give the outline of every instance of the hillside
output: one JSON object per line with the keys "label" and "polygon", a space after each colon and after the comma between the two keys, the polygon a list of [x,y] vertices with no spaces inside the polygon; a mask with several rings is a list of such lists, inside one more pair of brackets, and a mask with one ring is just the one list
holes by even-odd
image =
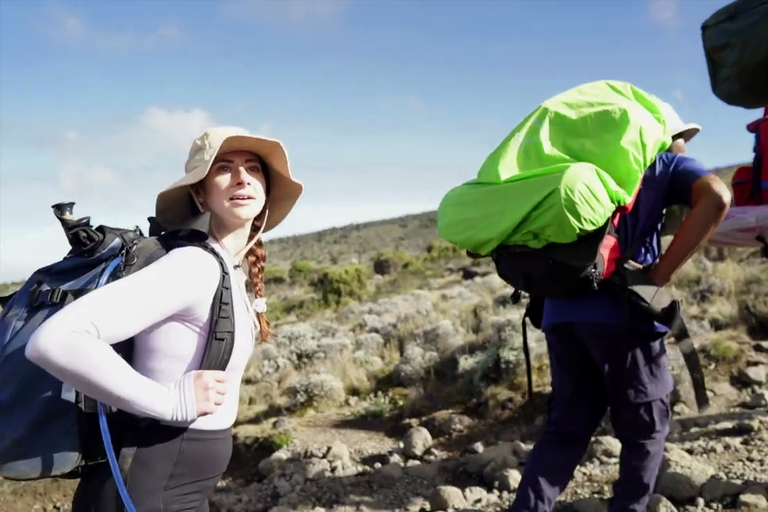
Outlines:
{"label": "hillside", "polygon": [[299,260],[307,260],[323,264],[343,264],[367,261],[378,251],[405,251],[413,253],[422,252],[430,242],[437,238],[437,211],[431,211],[422,213],[377,221],[350,225],[328,229],[308,234],[278,238],[269,241],[267,245],[270,264],[285,266]]}
{"label": "hillside", "polygon": [[[522,351],[522,305],[510,302],[510,288],[495,275],[487,260],[473,262],[450,245],[436,239],[436,212],[426,213],[268,241],[269,265],[264,277],[275,338],[257,348],[243,378],[232,463],[211,501],[212,512],[344,512],[501,511],[513,500],[528,455],[543,426],[550,385],[546,344],[542,333],[528,324],[527,331],[533,365],[534,396],[528,401]],[[696,411],[689,378],[674,342],[667,345],[674,382],[672,428],[650,511],[746,510],[768,508],[768,263],[753,250],[711,250],[705,247],[686,264],[668,288],[682,300],[704,366],[712,407],[703,414]],[[617,473],[621,444],[606,416],[557,509],[603,512]],[[64,480],[19,483],[0,480],[0,510],[11,512],[35,510],[67,510],[76,482]],[[726,175],[734,168],[717,170]]]}

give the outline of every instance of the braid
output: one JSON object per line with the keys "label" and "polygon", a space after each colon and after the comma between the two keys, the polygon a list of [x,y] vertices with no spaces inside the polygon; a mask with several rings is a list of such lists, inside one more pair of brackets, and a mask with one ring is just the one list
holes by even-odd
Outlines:
{"label": "braid", "polygon": [[[251,247],[246,254],[245,258],[248,268],[248,273],[251,286],[255,297],[260,298],[264,296],[264,282],[263,278],[267,255],[265,247],[260,237]],[[257,318],[260,329],[260,341],[265,343],[272,333],[268,321],[264,313],[257,313]],[[259,222],[255,221],[251,226],[250,240],[259,233],[260,227]]]}

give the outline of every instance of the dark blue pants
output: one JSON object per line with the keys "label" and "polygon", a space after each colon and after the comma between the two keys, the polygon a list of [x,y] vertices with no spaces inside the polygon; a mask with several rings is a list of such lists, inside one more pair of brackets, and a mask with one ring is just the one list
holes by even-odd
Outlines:
{"label": "dark blue pants", "polygon": [[608,511],[645,511],[660,467],[671,415],[669,399],[673,386],[663,339],[659,334],[639,331],[616,324],[563,323],[554,325],[546,334],[552,382],[552,391],[544,430],[528,457],[520,486],[510,512],[540,512],[552,510],[556,500],[572,478],[575,468],[582,459],[593,435],[608,408],[615,433],[622,445],[620,460],[620,475],[613,487],[613,497]]}

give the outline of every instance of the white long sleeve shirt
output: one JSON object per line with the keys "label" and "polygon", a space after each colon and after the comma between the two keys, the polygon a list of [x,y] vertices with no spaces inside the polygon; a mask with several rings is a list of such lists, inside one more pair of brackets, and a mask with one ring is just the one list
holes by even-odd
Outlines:
{"label": "white long sleeve shirt", "polygon": [[[215,413],[197,418],[191,372],[199,368],[207,339],[213,298],[219,282],[220,268],[214,257],[199,248],[185,247],[176,249],[142,270],[95,290],[66,306],[42,324],[31,337],[26,348],[26,357],[63,382],[99,401],[136,415],[158,419],[163,423],[212,430],[229,428],[236,420],[242,375],[253,350],[257,328],[248,309],[244,291],[226,253],[213,238],[209,242],[221,255],[229,266],[232,282],[235,335],[233,352],[227,370],[227,392],[224,402]],[[121,358],[110,346],[133,336],[135,340],[133,366]]]}

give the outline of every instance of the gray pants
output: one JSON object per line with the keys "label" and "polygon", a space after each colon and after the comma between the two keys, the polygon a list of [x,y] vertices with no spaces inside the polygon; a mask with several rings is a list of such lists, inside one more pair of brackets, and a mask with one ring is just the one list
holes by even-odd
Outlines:
{"label": "gray pants", "polygon": [[[137,512],[209,512],[208,500],[228,465],[232,452],[232,430],[206,431],[166,426],[152,420],[140,425],[133,422],[125,426],[125,440],[119,452],[119,460],[127,490]],[[81,479],[73,498],[72,512],[125,512],[124,507],[107,462],[90,469]]]}
{"label": "gray pants", "polygon": [[546,512],[553,510],[557,498],[564,490],[585,453],[592,436],[609,406],[612,425],[622,446],[619,478],[614,484],[610,511],[645,511],[663,458],[663,451],[671,417],[669,396],[673,388],[673,380],[668,368],[664,342],[657,333],[639,332],[617,324],[586,324],[566,323],[553,326],[546,334],[553,388],[544,431],[529,455],[515,501],[509,511]]}

